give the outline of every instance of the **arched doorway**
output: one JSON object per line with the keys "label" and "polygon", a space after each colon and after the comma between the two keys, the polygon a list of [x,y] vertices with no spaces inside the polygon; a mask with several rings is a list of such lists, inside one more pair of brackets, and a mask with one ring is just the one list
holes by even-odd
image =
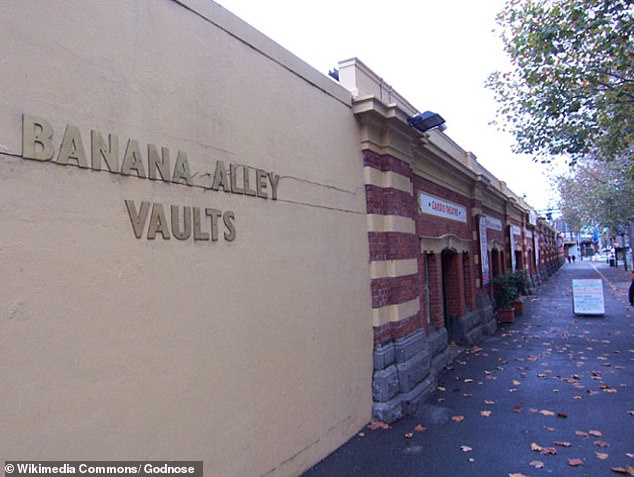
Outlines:
{"label": "arched doorway", "polygon": [[442,289],[444,323],[449,335],[449,340],[452,340],[455,329],[453,320],[460,317],[464,314],[465,308],[464,288],[462,268],[462,255],[451,249],[444,249],[441,253]]}
{"label": "arched doorway", "polygon": [[501,267],[503,262],[501,257],[500,252],[497,248],[493,248],[491,252],[491,274],[492,278],[494,278],[502,273]]}
{"label": "arched doorway", "polygon": [[516,249],[515,251],[514,249],[515,261],[515,270],[523,270],[524,268],[524,259],[523,254],[521,249]]}

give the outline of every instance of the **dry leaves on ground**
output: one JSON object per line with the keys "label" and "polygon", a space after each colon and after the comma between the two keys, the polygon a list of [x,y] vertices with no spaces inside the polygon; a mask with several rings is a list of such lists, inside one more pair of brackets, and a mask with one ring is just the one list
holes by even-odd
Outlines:
{"label": "dry leaves on ground", "polygon": [[379,429],[388,429],[392,426],[390,426],[384,422],[380,421],[372,421],[368,424],[368,428],[373,431]]}
{"label": "dry leaves on ground", "polygon": [[571,447],[572,445],[570,442],[566,441],[554,441],[554,445],[562,447]]}
{"label": "dry leaves on ground", "polygon": [[634,476],[634,467],[633,467],[629,465],[625,468],[626,467],[613,467],[609,470],[616,473],[630,476]]}
{"label": "dry leaves on ground", "polygon": [[544,468],[544,464],[542,461],[534,460],[530,462],[529,465],[537,469],[539,469]]}

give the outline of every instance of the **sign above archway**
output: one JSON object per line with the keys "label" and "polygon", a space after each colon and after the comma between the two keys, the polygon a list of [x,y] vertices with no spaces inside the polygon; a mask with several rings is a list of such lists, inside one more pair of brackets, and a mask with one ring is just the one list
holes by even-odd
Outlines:
{"label": "sign above archway", "polygon": [[467,222],[467,211],[465,206],[452,202],[424,193],[419,193],[419,201],[420,209],[422,213],[460,222],[465,223]]}

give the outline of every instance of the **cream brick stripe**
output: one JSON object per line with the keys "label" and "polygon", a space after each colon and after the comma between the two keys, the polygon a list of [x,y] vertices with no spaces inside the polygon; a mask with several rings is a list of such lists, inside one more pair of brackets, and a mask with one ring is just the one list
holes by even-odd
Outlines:
{"label": "cream brick stripe", "polygon": [[420,299],[417,298],[413,300],[399,304],[391,305],[372,309],[372,313],[373,327],[378,327],[389,322],[397,322],[410,317],[418,313],[420,309]]}
{"label": "cream brick stripe", "polygon": [[387,171],[383,172],[369,166],[364,166],[364,180],[366,185],[372,185],[383,188],[393,188],[412,194],[413,192],[413,186],[411,180],[407,177],[392,171]]}
{"label": "cream brick stripe", "polygon": [[369,232],[399,232],[415,234],[416,230],[415,222],[412,218],[394,215],[367,214],[367,226]]}
{"label": "cream brick stripe", "polygon": [[374,261],[370,262],[370,275],[371,279],[388,278],[393,278],[411,275],[418,273],[418,263],[417,259],[404,259],[400,260],[396,260]]}

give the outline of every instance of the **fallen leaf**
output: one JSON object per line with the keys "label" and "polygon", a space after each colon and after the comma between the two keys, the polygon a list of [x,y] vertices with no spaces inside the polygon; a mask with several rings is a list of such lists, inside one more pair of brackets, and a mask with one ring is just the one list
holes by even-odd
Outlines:
{"label": "fallen leaf", "polygon": [[612,467],[610,470],[613,472],[621,474],[627,475],[627,469],[622,467]]}
{"label": "fallen leaf", "polygon": [[428,429],[420,424],[418,424],[414,429],[414,431],[419,432],[426,431],[424,430]]}
{"label": "fallen leaf", "polygon": [[572,445],[570,442],[566,441],[554,441],[554,445],[562,447],[571,447]]}
{"label": "fallen leaf", "polygon": [[369,429],[375,431],[373,430],[382,429],[389,429],[390,427],[389,425],[381,421],[371,421],[368,426]]}
{"label": "fallen leaf", "polygon": [[606,453],[599,452],[595,452],[596,457],[599,459],[603,460],[607,459],[609,455]]}
{"label": "fallen leaf", "polygon": [[473,449],[470,447],[465,445],[461,445],[460,447],[463,452],[471,452]]}
{"label": "fallen leaf", "polygon": [[632,476],[634,476],[634,467],[628,465],[627,468],[621,467],[613,467],[612,466],[611,471],[617,473]]}
{"label": "fallen leaf", "polygon": [[534,460],[530,462],[529,465],[537,469],[540,469],[544,467],[544,463],[542,461]]}
{"label": "fallen leaf", "polygon": [[484,417],[490,417],[492,413],[492,411],[488,411],[489,410],[485,411],[480,411],[480,415]]}
{"label": "fallen leaf", "polygon": [[575,467],[578,466],[583,465],[583,460],[578,458],[571,458],[573,459],[568,459],[568,465]]}
{"label": "fallen leaf", "polygon": [[456,415],[458,416],[453,416],[451,419],[455,422],[462,422],[464,420],[464,416],[462,416]]}

